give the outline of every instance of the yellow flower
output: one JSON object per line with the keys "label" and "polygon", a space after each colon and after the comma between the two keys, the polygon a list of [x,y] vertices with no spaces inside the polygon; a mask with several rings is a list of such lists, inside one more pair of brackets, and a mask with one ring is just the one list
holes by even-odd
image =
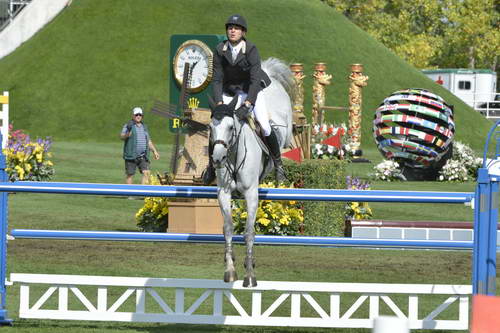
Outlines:
{"label": "yellow flower", "polygon": [[263,225],[264,226],[270,225],[269,224],[271,221],[269,219],[262,217],[263,218],[259,218],[257,221],[258,223]]}
{"label": "yellow flower", "polygon": [[17,166],[16,164],[15,169],[18,175],[20,180],[23,180],[24,178],[24,176],[25,172],[23,168],[21,168],[18,164]]}

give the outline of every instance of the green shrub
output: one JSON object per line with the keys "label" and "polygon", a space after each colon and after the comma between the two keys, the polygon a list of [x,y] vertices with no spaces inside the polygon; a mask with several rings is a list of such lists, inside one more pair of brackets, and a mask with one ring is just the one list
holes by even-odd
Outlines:
{"label": "green shrub", "polygon": [[[296,188],[317,189],[345,189],[346,185],[345,181],[346,177],[346,162],[341,160],[306,160],[299,164],[293,162],[285,161],[284,166],[289,181],[293,183]],[[345,203],[341,202],[323,201],[302,201],[304,212],[304,234],[314,236],[344,236],[345,214]]]}

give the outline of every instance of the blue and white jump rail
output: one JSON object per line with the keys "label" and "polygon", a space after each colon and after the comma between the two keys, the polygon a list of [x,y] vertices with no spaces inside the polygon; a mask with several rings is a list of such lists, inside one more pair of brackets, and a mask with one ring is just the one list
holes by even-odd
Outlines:
{"label": "blue and white jump rail", "polygon": [[[0,219],[1,225],[0,264],[0,323],[9,324],[6,307],[6,284],[20,284],[20,318],[29,318],[215,324],[321,327],[372,327],[372,321],[381,314],[380,308],[383,303],[397,316],[407,320],[411,329],[468,329],[469,299],[472,294],[494,295],[496,290],[496,227],[498,216],[498,183],[500,179],[500,134],[496,130],[499,122],[488,133],[484,159],[475,193],[391,191],[362,191],[321,189],[259,189],[259,198],[269,200],[305,200],[467,204],[474,208],[474,242],[433,241],[367,240],[324,237],[292,237],[256,236],[259,244],[330,246],[347,246],[454,249],[473,249],[473,285],[409,285],[393,284],[284,282],[262,281],[254,288],[243,288],[240,282],[226,283],[216,280],[205,280],[85,276],[12,273],[6,281],[6,238],[71,239],[130,241],[165,241],[218,243],[224,239],[221,235],[172,234],[13,229],[8,236],[7,205],[9,192],[49,193],[95,195],[176,197],[185,198],[216,198],[216,187],[189,187],[43,182],[7,182],[4,156],[0,154]],[[428,295],[441,295],[445,297],[430,313],[422,315],[418,299]],[[493,135],[496,141],[496,152],[493,160],[486,160],[486,150]],[[440,314],[452,304],[459,304],[454,308],[459,312],[450,319],[440,318]],[[31,300],[30,289],[34,285],[47,289],[36,301]],[[206,290],[192,303],[187,305],[187,296],[193,288]],[[108,297],[108,290],[110,288],[124,288],[118,299]],[[130,298],[135,298],[135,307],[132,311],[121,306]],[[303,314],[301,304],[307,304],[315,311],[312,316]],[[208,299],[212,300],[210,309],[200,314],[200,307]],[[174,296],[166,297],[160,293],[161,288],[171,288]],[[285,306],[289,309],[289,315],[272,315]],[[51,297],[57,298],[57,305],[49,309],[47,303]],[[69,302],[76,297],[81,307],[77,309]],[[357,310],[368,302],[368,314]],[[326,302],[316,293],[328,295]],[[157,308],[153,311],[145,304],[152,304]],[[401,298],[394,295],[407,295],[400,305]],[[263,302],[264,297],[271,297],[271,301]],[[236,236],[236,241],[243,241],[242,236]],[[78,286],[85,286],[86,295]]]}

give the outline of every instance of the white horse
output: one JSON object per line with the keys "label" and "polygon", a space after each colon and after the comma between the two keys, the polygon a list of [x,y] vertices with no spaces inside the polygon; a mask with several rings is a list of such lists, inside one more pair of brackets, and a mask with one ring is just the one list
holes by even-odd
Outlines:
{"label": "white horse", "polygon": [[[211,124],[211,138],[214,145],[212,160],[216,169],[218,193],[218,199],[224,220],[225,254],[225,265],[224,282],[237,281],[237,276],[234,265],[235,258],[232,246],[233,226],[231,201],[233,193],[238,193],[246,199],[247,217],[245,230],[246,256],[244,263],[246,270],[243,286],[256,286],[257,282],[254,271],[255,264],[253,250],[255,231],[254,227],[258,205],[258,189],[259,181],[274,168],[273,160],[265,157],[262,144],[247,121],[240,121],[233,111],[243,102],[235,99],[221,112],[213,112]],[[264,99],[270,118],[271,125],[276,132],[281,148],[290,146],[292,131],[292,114],[291,99],[295,83],[292,73],[286,64],[276,58],[269,58],[261,64],[262,68],[271,79],[271,84],[259,93]]]}

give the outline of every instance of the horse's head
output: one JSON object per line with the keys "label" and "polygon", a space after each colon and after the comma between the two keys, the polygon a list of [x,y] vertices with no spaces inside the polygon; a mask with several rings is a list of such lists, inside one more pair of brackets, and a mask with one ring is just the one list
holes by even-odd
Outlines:
{"label": "horse's head", "polygon": [[210,129],[211,127],[211,137],[214,147],[212,157],[214,167],[219,168],[223,167],[228,157],[228,151],[232,144],[234,144],[234,128],[235,124],[234,117],[234,111],[237,100],[237,97],[229,104],[221,104],[216,106],[210,103],[212,111]]}

